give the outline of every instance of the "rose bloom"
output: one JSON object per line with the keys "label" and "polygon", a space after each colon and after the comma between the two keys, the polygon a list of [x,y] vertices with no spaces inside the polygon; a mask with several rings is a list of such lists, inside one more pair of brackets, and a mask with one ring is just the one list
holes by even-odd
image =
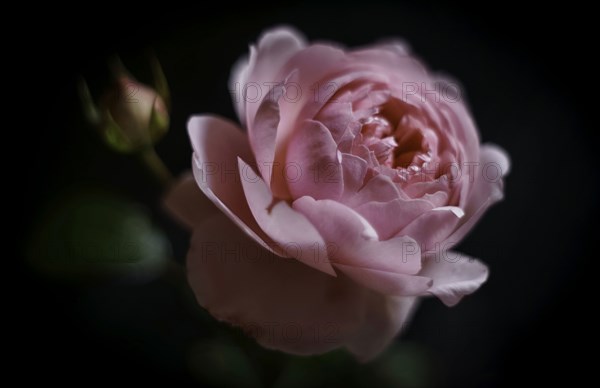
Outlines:
{"label": "rose bloom", "polygon": [[187,259],[188,279],[199,303],[216,318],[242,328],[265,347],[297,354],[316,354],[344,346],[360,360],[369,360],[383,350],[405,325],[421,296],[434,295],[450,307],[479,288],[489,274],[486,266],[479,261],[448,250],[461,240],[488,208],[503,197],[502,177],[509,169],[508,156],[496,146],[480,145],[477,129],[456,85],[431,73],[400,43],[388,43],[350,51],[331,44],[307,44],[300,34],[289,28],[276,28],[262,35],[258,44],[234,68],[229,85],[242,126],[213,115],[193,116],[187,125],[193,149],[193,177],[184,177],[167,193],[167,208],[194,231]]}

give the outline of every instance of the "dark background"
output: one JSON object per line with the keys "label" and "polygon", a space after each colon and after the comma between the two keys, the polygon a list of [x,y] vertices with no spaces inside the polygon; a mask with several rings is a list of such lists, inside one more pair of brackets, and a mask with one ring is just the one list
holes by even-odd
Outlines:
{"label": "dark background", "polygon": [[[593,259],[598,190],[594,153],[598,143],[588,119],[596,112],[586,108],[597,91],[597,72],[589,55],[598,48],[591,45],[586,10],[574,6],[526,10],[518,4],[501,3],[476,7],[436,3],[424,6],[369,2],[341,6],[280,4],[261,8],[236,8],[215,11],[199,6],[180,9],[169,3],[135,10],[99,3],[51,16],[41,10],[25,19],[15,34],[25,39],[5,48],[10,62],[26,73],[17,98],[24,111],[15,132],[23,135],[21,147],[27,155],[19,174],[25,180],[19,187],[18,256],[21,263],[33,228],[50,201],[62,192],[84,185],[109,188],[146,205],[156,222],[164,227],[173,243],[176,258],[184,256],[188,236],[169,221],[156,204],[161,191],[144,169],[129,158],[111,153],[85,125],[80,114],[75,85],[77,75],[85,75],[93,89],[104,82],[106,58],[118,52],[132,71],[145,81],[144,52],[151,46],[164,67],[173,95],[172,129],[156,149],[169,167],[178,173],[190,168],[190,151],[184,124],[192,113],[212,112],[235,119],[226,84],[231,66],[264,29],[280,24],[294,25],[310,39],[334,40],[349,46],[368,44],[385,37],[403,36],[432,69],[449,73],[462,83],[483,141],[497,143],[507,150],[512,160],[512,170],[506,182],[506,199],[491,210],[458,249],[487,263],[492,275],[482,289],[450,310],[434,299],[424,301],[401,340],[423,347],[435,365],[433,382],[441,386],[488,386],[551,382],[564,378],[572,383],[594,370],[577,350],[591,345],[596,322],[589,315],[596,305],[584,301],[592,293],[585,266]],[[24,279],[13,292],[23,298],[17,310],[20,332],[17,359],[23,379],[83,386],[90,382],[194,384],[185,356],[188,341],[204,334],[195,309],[182,302],[180,285],[166,280],[133,285],[119,282],[59,282],[23,265]]]}

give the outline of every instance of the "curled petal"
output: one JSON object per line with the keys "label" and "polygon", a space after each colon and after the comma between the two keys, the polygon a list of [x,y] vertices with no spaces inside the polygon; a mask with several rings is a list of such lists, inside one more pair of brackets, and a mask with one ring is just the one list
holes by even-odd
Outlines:
{"label": "curled petal", "polygon": [[387,202],[370,201],[355,208],[355,210],[369,221],[377,231],[382,240],[388,239],[399,233],[404,228],[420,216],[433,208],[433,206],[429,201],[418,199],[414,200],[398,198]]}
{"label": "curled petal", "polygon": [[253,160],[248,141],[244,133],[232,123],[216,116],[194,116],[188,122],[188,131],[194,152],[192,167],[195,179],[198,186],[207,198],[211,201],[243,230],[260,244],[267,249],[271,249],[268,243],[268,237],[257,224],[248,206],[241,183],[238,168],[238,156],[247,160]]}
{"label": "curled petal", "polygon": [[438,246],[446,242],[464,215],[462,208],[451,206],[445,206],[432,209],[422,214],[401,230],[397,235],[409,236],[416,240],[421,245],[421,249],[425,252],[433,250]]}
{"label": "curled petal", "polygon": [[[269,30],[260,37],[257,47],[250,46],[250,57],[244,57],[234,66],[229,83],[230,90],[233,94],[234,102],[238,116],[243,124],[252,123],[262,97],[266,95],[268,90],[275,84],[279,83],[283,80],[276,78],[284,64],[295,54],[306,46],[305,40],[299,32],[289,27],[280,27]],[[250,88],[255,88],[261,93],[257,99],[251,99],[243,92]]]}
{"label": "curled petal", "polygon": [[293,209],[286,201],[276,200],[263,180],[243,160],[238,159],[240,174],[247,202],[253,215],[261,228],[275,244],[271,247],[279,254],[286,257],[293,257],[310,266],[331,275],[335,276],[335,272],[327,259],[326,245],[319,233],[306,218],[305,216]]}
{"label": "curled petal", "polygon": [[351,154],[343,153],[341,162],[343,182],[343,194],[342,202],[346,202],[362,188],[367,172],[367,163],[362,159]]}
{"label": "curled petal", "polygon": [[346,275],[360,284],[362,284],[384,295],[399,296],[418,296],[422,295],[429,290],[433,282],[431,278],[421,276],[409,275],[379,270],[336,263],[335,267],[343,271]]}
{"label": "curled petal", "polygon": [[273,164],[275,149],[275,143],[278,125],[280,120],[279,111],[279,101],[281,97],[283,89],[283,84],[278,84],[271,91],[272,95],[262,101],[256,113],[255,121],[249,128],[249,140],[256,159],[257,166],[266,183],[270,183],[273,171]]}
{"label": "curled petal", "polygon": [[457,242],[463,239],[465,235],[469,232],[489,207],[503,198],[503,187],[504,185],[502,177],[507,174],[510,168],[510,162],[507,154],[499,147],[492,145],[482,145],[480,152],[480,160],[475,171],[475,181],[467,198],[466,203],[463,207],[465,214],[462,221],[450,237],[449,241]]}
{"label": "curled petal", "polygon": [[294,134],[290,141],[284,172],[292,198],[298,198],[304,196],[310,196],[317,199],[339,199],[344,188],[342,167],[338,155],[337,147],[328,129],[320,122],[308,120]]}
{"label": "curled petal", "polygon": [[[385,289],[394,294],[402,293],[406,277],[397,275],[415,275],[421,267],[419,246],[414,240],[408,237],[397,237],[384,241],[379,241],[376,232],[368,222],[356,212],[342,204],[331,200],[321,200],[317,201],[309,197],[303,197],[293,202],[293,207],[305,215],[320,233],[327,245],[330,261],[340,270],[344,271],[357,282],[375,290]],[[406,285],[409,294],[416,288],[416,284]],[[392,286],[393,281],[398,284]],[[428,282],[424,280],[421,285]]]}
{"label": "curled petal", "polygon": [[484,264],[477,260],[456,252],[443,251],[438,254],[425,257],[422,271],[419,275],[433,278],[433,285],[427,292],[436,296],[445,304],[449,306],[454,306],[461,300],[463,296],[473,293],[487,280],[488,274],[488,269]]}

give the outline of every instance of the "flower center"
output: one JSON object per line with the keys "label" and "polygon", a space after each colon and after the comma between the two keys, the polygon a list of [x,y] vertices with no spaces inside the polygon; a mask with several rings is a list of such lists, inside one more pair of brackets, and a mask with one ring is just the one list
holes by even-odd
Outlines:
{"label": "flower center", "polygon": [[402,118],[395,132],[395,139],[399,145],[394,151],[394,163],[393,167],[407,169],[414,171],[419,171],[424,164],[431,160],[431,152],[420,128],[413,125],[412,121],[409,115],[402,116]]}
{"label": "flower center", "polygon": [[431,152],[421,129],[423,125],[407,112],[398,117],[385,117],[385,109],[378,109],[378,113],[363,120],[361,130],[362,142],[373,154],[379,163],[398,170],[402,172],[406,171],[413,173],[420,171],[425,164],[431,160]]}
{"label": "flower center", "polygon": [[367,118],[362,125],[361,130],[361,134],[363,137],[363,144],[372,152],[379,163],[393,168],[394,156],[394,151],[399,147],[392,133],[393,129],[389,121],[382,116],[376,115]]}

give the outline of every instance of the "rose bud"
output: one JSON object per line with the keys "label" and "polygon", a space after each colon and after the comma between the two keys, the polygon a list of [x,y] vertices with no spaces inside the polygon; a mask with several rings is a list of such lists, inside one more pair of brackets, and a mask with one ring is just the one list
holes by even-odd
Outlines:
{"label": "rose bud", "polygon": [[97,107],[93,102],[85,81],[81,81],[80,88],[80,93],[84,106],[84,112],[88,120],[97,128],[108,145],[116,151],[127,153],[133,153],[142,151],[152,146],[167,132],[169,127],[168,98],[168,91],[165,79],[159,64],[155,59],[152,63],[156,87],[158,91],[139,82],[127,72],[127,71],[117,59],[113,65],[113,84],[100,98]]}

